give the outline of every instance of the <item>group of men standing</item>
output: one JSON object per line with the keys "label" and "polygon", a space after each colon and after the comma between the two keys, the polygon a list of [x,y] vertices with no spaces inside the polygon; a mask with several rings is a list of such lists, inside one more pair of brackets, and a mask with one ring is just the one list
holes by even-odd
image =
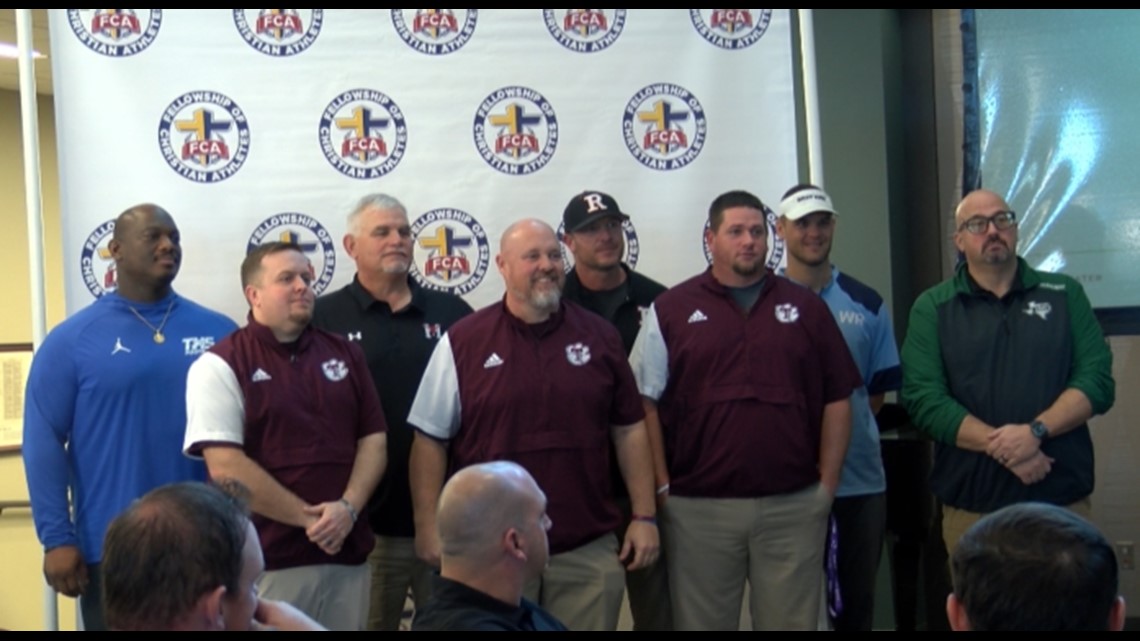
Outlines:
{"label": "group of men standing", "polygon": [[[568,272],[555,230],[537,219],[519,220],[503,232],[496,263],[506,287],[502,301],[475,312],[458,297],[421,288],[409,276],[414,244],[405,207],[387,195],[365,196],[349,215],[344,247],[358,268],[351,284],[314,301],[311,266],[298,246],[271,242],[250,252],[240,270],[250,318],[243,328],[172,293],[182,249],[170,214],[149,204],[120,215],[112,243],[119,288],[55,329],[36,355],[28,385],[24,454],[37,532],[45,548],[45,577],[56,591],[81,598],[87,629],[99,628],[98,572],[103,534],[111,518],[148,490],[171,481],[206,477],[238,481],[247,491],[267,570],[257,587],[263,596],[288,601],[331,629],[397,629],[409,587],[418,607],[439,591],[469,599],[456,577],[478,575],[457,496],[476,501],[508,488],[535,518],[510,524],[493,548],[496,568],[524,578],[509,599],[542,606],[513,616],[557,618],[572,629],[613,630],[627,589],[636,629],[736,629],[746,582],[755,629],[815,629],[826,581],[836,629],[871,629],[874,583],[885,527],[885,482],[874,416],[888,391],[899,390],[917,425],[939,441],[932,486],[944,505],[948,547],[978,515],[1024,499],[1087,507],[1092,486],[1092,450],[1086,420],[1112,405],[1111,357],[1082,290],[1072,278],[1036,272],[1016,256],[1016,215],[992,192],[973,192],[958,207],[956,243],[966,258],[956,277],[922,295],[913,309],[901,367],[885,302],[875,291],[831,265],[830,254],[838,217],[828,193],[802,184],[783,195],[776,227],[787,247],[787,267],[778,274],[766,268],[768,225],[764,204],[748,191],[729,191],[712,201],[705,238],[710,269],[669,289],[623,264],[625,211],[607,193],[578,193],[563,210],[564,242],[576,260]],[[458,470],[500,459],[518,464],[464,477],[449,497],[444,483]],[[169,402],[185,388],[186,405]]]}

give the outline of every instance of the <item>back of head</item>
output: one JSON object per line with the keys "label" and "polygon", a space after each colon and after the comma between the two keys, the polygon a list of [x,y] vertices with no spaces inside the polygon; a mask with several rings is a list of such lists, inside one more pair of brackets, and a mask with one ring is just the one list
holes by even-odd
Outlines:
{"label": "back of head", "polygon": [[965,612],[972,630],[1107,630],[1117,602],[1118,568],[1112,547],[1093,525],[1067,509],[1041,503],[1023,503],[1004,508],[981,519],[963,536],[951,558],[955,599]]}
{"label": "back of head", "polygon": [[108,628],[121,630],[168,629],[174,627],[192,611],[199,598],[223,585],[230,593],[237,592],[249,522],[241,500],[216,487],[200,483],[186,482],[159,487],[138,499],[112,522],[105,537],[102,566],[105,611]]}
{"label": "back of head", "polygon": [[[496,461],[467,467],[455,474],[443,488],[438,506],[437,525],[440,537],[442,560],[445,566],[450,562],[470,568],[489,567],[503,561],[505,535],[511,531],[528,532],[540,537],[534,539],[535,548],[545,548],[545,530],[549,528],[549,521],[545,515],[546,499],[531,475],[520,465],[507,461]],[[540,569],[545,565],[545,549],[532,549],[529,554]]]}

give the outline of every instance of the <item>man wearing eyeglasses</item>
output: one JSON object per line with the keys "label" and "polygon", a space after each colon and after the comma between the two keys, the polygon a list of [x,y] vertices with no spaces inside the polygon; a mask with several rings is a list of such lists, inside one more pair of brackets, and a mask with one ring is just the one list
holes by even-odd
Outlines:
{"label": "man wearing eyeglasses", "polygon": [[1040,501],[1066,506],[1087,517],[1094,484],[1093,450],[1087,420],[1110,409],[1114,400],[1111,355],[1083,288],[1069,276],[1036,271],[1017,255],[1017,216],[1000,196],[986,189],[969,193],[956,209],[954,242],[965,259],[954,277],[921,294],[912,309],[902,355],[904,374],[902,398],[914,424],[937,441],[930,486],[943,505],[943,537],[951,553],[964,532],[984,514],[1017,502]]}

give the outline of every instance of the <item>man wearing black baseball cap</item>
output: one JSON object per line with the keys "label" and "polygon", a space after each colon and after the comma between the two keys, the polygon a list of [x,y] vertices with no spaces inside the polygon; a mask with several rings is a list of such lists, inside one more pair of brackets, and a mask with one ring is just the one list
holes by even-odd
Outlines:
{"label": "man wearing black baseball cap", "polygon": [[[565,299],[575,302],[600,315],[617,327],[628,355],[640,329],[642,314],[666,287],[634,270],[622,260],[625,254],[625,229],[630,219],[612,196],[598,191],[584,191],[572,198],[564,210],[562,240],[574,258],[574,264],[567,275],[563,293]],[[626,573],[627,589],[635,630],[671,631],[672,623],[666,565],[660,558],[655,565]],[[668,493],[668,479],[659,425],[654,414],[646,418],[654,464],[656,485],[660,504]],[[615,458],[612,463],[616,500],[623,513],[623,523],[628,523],[633,511]],[[619,540],[624,538],[624,531],[618,531]]]}

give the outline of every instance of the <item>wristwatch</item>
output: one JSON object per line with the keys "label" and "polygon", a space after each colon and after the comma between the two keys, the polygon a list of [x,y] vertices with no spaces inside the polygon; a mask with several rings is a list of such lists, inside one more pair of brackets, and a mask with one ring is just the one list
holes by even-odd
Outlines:
{"label": "wristwatch", "polygon": [[1047,427],[1039,420],[1034,420],[1030,425],[1030,430],[1033,436],[1037,437],[1041,441],[1048,439],[1049,433]]}

